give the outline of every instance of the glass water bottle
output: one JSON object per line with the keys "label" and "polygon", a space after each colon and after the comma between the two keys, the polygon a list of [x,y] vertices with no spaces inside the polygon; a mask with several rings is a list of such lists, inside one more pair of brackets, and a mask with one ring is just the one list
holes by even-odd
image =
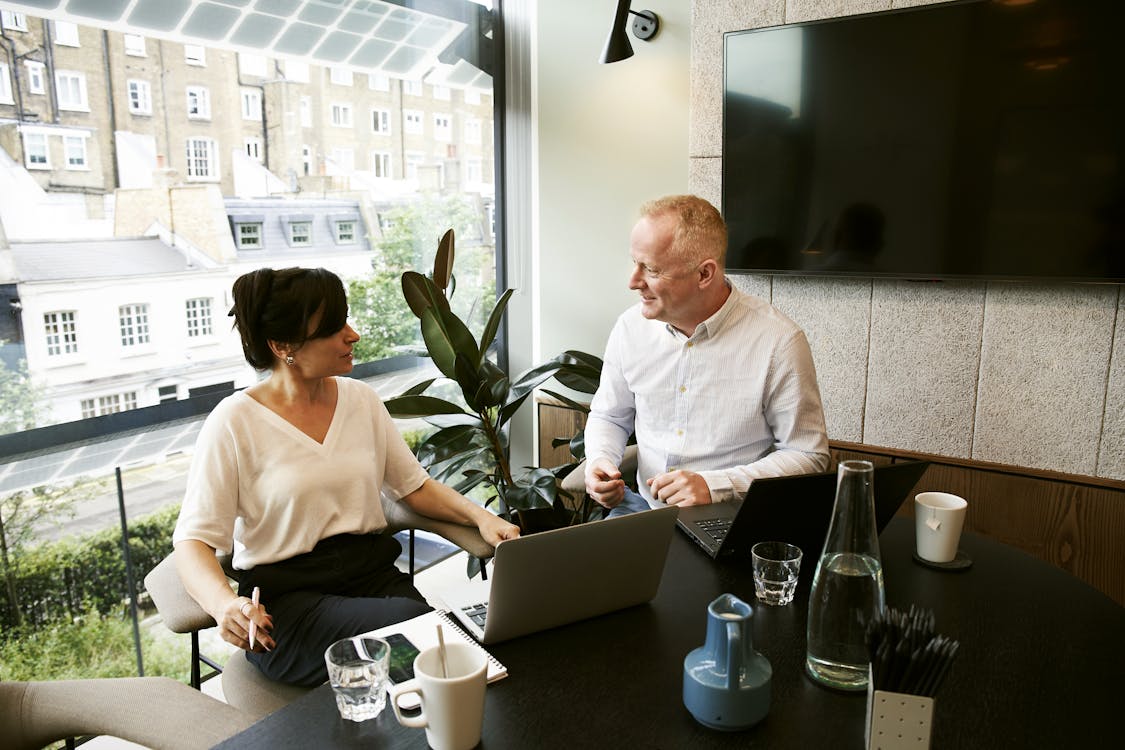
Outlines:
{"label": "glass water bottle", "polygon": [[831,522],[822,554],[816,567],[808,608],[806,669],[813,679],[830,687],[846,690],[863,690],[867,687],[869,656],[865,640],[867,624],[885,608],[884,585],[874,508],[873,465],[867,461],[844,461],[839,464],[836,498]]}

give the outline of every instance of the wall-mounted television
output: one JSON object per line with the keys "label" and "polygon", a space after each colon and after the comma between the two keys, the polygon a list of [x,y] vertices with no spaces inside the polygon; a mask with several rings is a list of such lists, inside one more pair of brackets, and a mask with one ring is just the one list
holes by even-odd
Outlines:
{"label": "wall-mounted television", "polygon": [[722,179],[722,210],[730,230],[728,270],[764,273],[1125,282],[1125,3],[1118,0],[973,0],[726,34],[725,43]]}

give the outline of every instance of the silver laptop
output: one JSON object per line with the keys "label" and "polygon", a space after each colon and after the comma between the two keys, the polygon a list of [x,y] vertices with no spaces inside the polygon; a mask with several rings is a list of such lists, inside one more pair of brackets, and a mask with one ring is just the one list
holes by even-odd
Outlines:
{"label": "silver laptop", "polygon": [[503,542],[497,547],[488,581],[476,579],[436,592],[446,606],[470,634],[483,644],[490,644],[651,601],[658,589],[679,509],[669,507],[538,533]]}

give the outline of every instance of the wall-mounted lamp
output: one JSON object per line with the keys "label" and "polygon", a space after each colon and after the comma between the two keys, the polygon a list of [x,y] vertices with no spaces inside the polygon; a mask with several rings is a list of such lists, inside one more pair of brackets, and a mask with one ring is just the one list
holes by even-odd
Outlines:
{"label": "wall-mounted lamp", "polygon": [[630,10],[630,0],[619,0],[613,25],[600,59],[600,63],[611,63],[627,59],[633,55],[633,50],[626,32],[626,28],[630,13],[637,17],[632,20],[633,35],[640,40],[649,41],[656,35],[659,29],[659,18],[654,12],[647,10],[638,12]]}

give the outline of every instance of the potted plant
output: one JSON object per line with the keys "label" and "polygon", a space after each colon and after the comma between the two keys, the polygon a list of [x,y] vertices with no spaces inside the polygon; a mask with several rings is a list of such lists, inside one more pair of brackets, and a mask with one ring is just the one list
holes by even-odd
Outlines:
{"label": "potted plant", "polygon": [[[574,468],[583,457],[582,431],[573,437],[556,440],[555,444],[569,443],[574,462],[554,468],[527,467],[515,472],[509,460],[509,431],[512,418],[535,389],[552,378],[572,390],[591,394],[596,390],[602,366],[601,358],[578,351],[567,351],[511,379],[488,356],[512,292],[510,288],[500,296],[490,314],[479,341],[451,309],[447,295],[453,294],[454,231],[450,229],[441,238],[430,277],[411,270],[401,275],[403,294],[412,312],[419,320],[426,351],[443,377],[425,380],[385,403],[395,418],[421,418],[437,428],[414,452],[433,477],[464,494],[480,486],[488,488],[486,506],[495,505],[497,512],[529,532],[571,523],[581,523],[600,515],[600,508],[585,496],[575,498],[559,489],[559,479]],[[430,390],[450,381],[456,385],[465,405],[435,394]],[[572,410],[588,411],[587,407],[560,393],[544,390]]]}

